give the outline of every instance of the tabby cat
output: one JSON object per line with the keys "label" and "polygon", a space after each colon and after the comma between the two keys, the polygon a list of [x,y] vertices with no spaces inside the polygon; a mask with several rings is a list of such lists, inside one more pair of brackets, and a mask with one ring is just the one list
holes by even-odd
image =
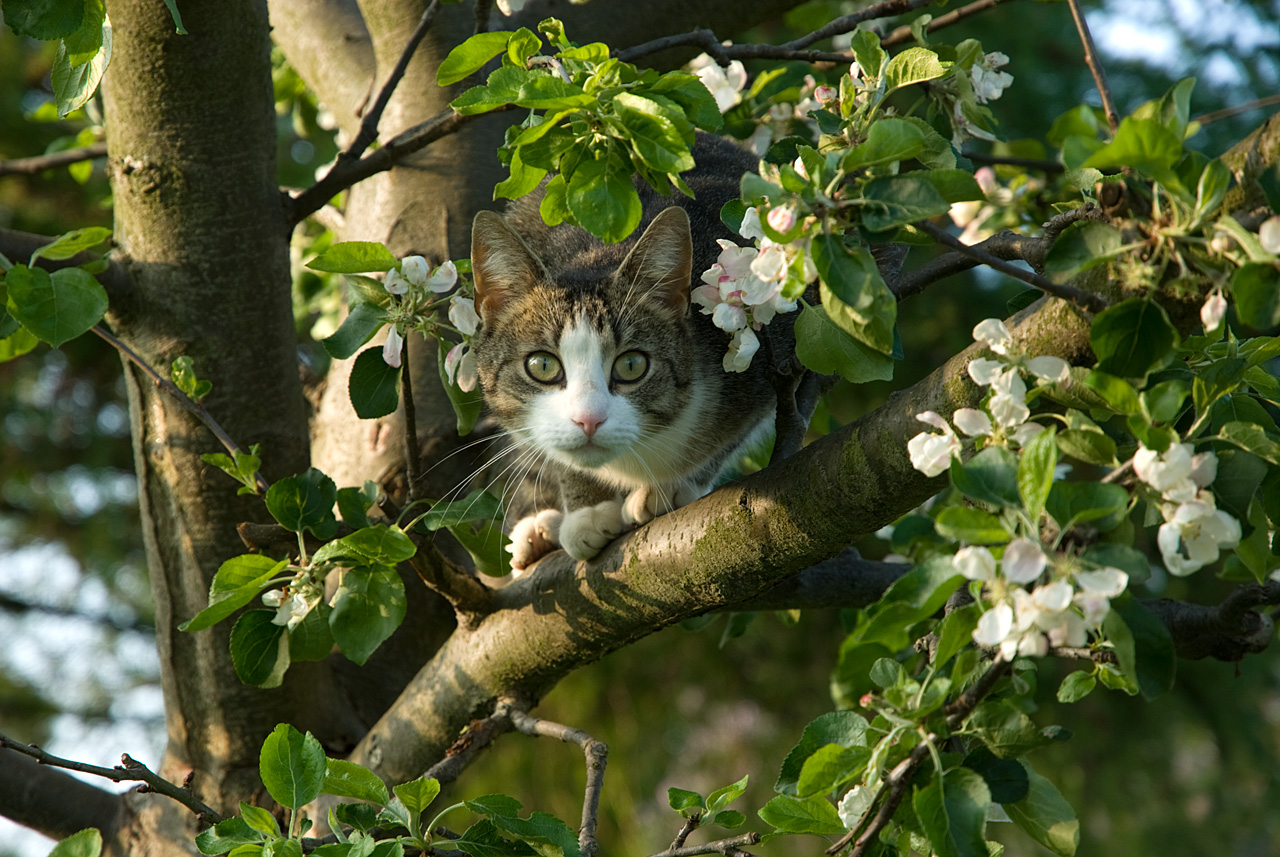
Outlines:
{"label": "tabby cat", "polygon": [[737,238],[720,222],[721,205],[737,197],[741,174],[755,169],[755,159],[727,141],[701,134],[693,152],[698,167],[682,176],[697,197],[663,198],[642,185],[642,228],[620,244],[606,244],[575,225],[546,226],[539,214],[541,191],[516,201],[504,216],[481,211],[474,220],[472,258],[480,326],[473,344],[486,406],[517,443],[518,470],[555,491],[546,508],[534,508],[511,529],[512,567],[522,569],[558,545],[577,559],[591,559],[620,532],[703,496],[734,457],[772,430],[776,396],[765,372],[766,352],[763,348],[745,373],[728,373],[721,367],[730,336],[691,306],[691,290],[720,253],[716,238]]}

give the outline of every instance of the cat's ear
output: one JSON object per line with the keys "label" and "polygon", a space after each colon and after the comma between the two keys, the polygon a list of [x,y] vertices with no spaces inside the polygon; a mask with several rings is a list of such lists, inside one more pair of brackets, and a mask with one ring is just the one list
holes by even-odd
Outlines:
{"label": "cat's ear", "polygon": [[692,255],[692,243],[689,220],[685,211],[676,205],[659,212],[620,267],[621,281],[628,284],[640,283],[651,289],[650,294],[680,314],[687,312],[690,302]]}
{"label": "cat's ear", "polygon": [[512,296],[526,289],[541,277],[543,269],[541,263],[518,235],[512,231],[497,213],[490,211],[481,211],[474,217],[472,235],[472,269],[475,286],[475,307],[483,319],[492,319]]}

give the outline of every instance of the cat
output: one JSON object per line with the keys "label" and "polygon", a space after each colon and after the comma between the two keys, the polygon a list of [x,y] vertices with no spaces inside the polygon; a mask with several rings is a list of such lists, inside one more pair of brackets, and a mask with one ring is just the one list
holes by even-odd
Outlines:
{"label": "cat", "polygon": [[715,239],[737,239],[719,218],[722,204],[737,197],[742,174],[756,169],[756,159],[727,140],[700,134],[692,151],[697,167],[681,176],[697,197],[662,197],[637,180],[643,206],[640,228],[619,244],[606,244],[573,224],[547,226],[540,217],[541,189],[512,203],[504,216],[485,210],[475,216],[472,235],[472,262],[480,326],[473,341],[481,390],[488,410],[516,442],[520,472],[531,475],[543,491],[540,503],[510,529],[512,566],[519,571],[559,545],[578,561],[594,558],[617,534],[703,496],[741,453],[772,431],[776,402],[763,347],[745,373],[729,373],[721,366],[730,338],[691,304],[691,291],[721,251]]}

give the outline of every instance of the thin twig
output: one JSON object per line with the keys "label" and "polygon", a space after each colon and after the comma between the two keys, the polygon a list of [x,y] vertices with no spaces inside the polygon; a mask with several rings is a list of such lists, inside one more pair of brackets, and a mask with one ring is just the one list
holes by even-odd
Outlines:
{"label": "thin twig", "polygon": [[43,155],[0,161],[0,176],[15,174],[36,174],[45,170],[66,166],[77,163],[107,156],[107,144],[102,142],[86,146]]}
{"label": "thin twig", "polygon": [[1236,115],[1280,103],[1280,94],[1274,94],[1250,102],[1206,113],[1192,118],[1191,122],[1204,125]]}
{"label": "thin twig", "polygon": [[972,257],[992,268],[1029,284],[1046,293],[1070,302],[1092,312],[1100,312],[1107,307],[1106,301],[1099,296],[1071,286],[1056,284],[1044,276],[1022,269],[986,252],[964,244],[948,233],[927,221],[918,221],[913,225],[937,241],[959,252]]}
{"label": "thin twig", "polygon": [[1072,15],[1083,46],[1086,63],[1092,74],[1101,98],[1104,111],[1113,134],[1118,130],[1119,118],[1113,98],[1106,80],[1105,72],[1100,61],[1086,21],[1079,5],[1079,0],[1068,0]]}
{"label": "thin twig", "polygon": [[498,736],[511,728],[511,723],[505,711],[497,711],[483,719],[473,720],[446,751],[442,759],[425,772],[424,777],[435,779],[442,784],[454,781],[474,758]]}
{"label": "thin twig", "polygon": [[847,63],[853,59],[852,55],[847,53],[804,50],[765,44],[724,45],[711,29],[698,29],[691,32],[664,37],[621,50],[614,51],[613,56],[624,62],[633,62],[642,57],[667,49],[685,46],[700,47],[720,65],[727,65],[731,60],[761,59],[788,60],[815,62]]}
{"label": "thin twig", "polygon": [[359,159],[369,145],[377,139],[379,122],[396,88],[403,77],[414,54],[433,23],[438,13],[440,0],[432,0],[420,19],[406,46],[371,107],[362,119],[360,128],[355,138],[345,151],[339,155],[339,162]]}
{"label": "thin twig", "polygon": [[[127,345],[99,325],[94,325],[90,330],[113,346],[147,374],[160,389],[169,395],[201,421],[233,456],[242,450],[205,408],[198,402],[191,399],[170,380],[160,373]],[[259,491],[264,494],[271,486],[260,472],[255,472],[255,478]]]}
{"label": "thin twig", "polygon": [[507,702],[501,704],[515,729],[523,734],[536,737],[549,737],[578,745],[583,751],[586,763],[586,782],[579,839],[579,847],[583,857],[594,857],[598,849],[595,833],[600,795],[602,789],[608,750],[607,745],[581,730],[534,717]]}
{"label": "thin twig", "polygon": [[820,28],[783,45],[785,49],[795,50],[806,47],[824,39],[852,31],[862,22],[881,18],[901,15],[929,4],[933,0],[883,0],[858,12],[834,20]]}
{"label": "thin twig", "polygon": [[169,797],[191,810],[203,821],[213,825],[223,819],[218,813],[195,797],[186,783],[179,786],[159,776],[126,754],[122,756],[122,764],[111,768],[65,759],[48,753],[34,744],[23,744],[0,733],[0,749],[13,750],[34,759],[41,764],[98,776],[117,782],[142,782],[138,790],[151,791]]}
{"label": "thin twig", "polygon": [[403,403],[404,425],[406,452],[406,464],[408,487],[408,498],[410,502],[419,499],[422,488],[421,455],[416,425],[416,408],[414,400],[408,353],[408,339],[401,342],[401,372],[400,376],[401,396]]}
{"label": "thin twig", "polygon": [[[967,5],[933,18],[924,29],[928,33],[932,33],[938,30],[952,25],[971,16],[987,11],[1009,0],[976,0]],[[914,33],[909,25],[903,25],[896,28],[881,40],[881,46],[887,48],[914,40]]]}
{"label": "thin twig", "polygon": [[[891,286],[891,290],[899,301],[915,295],[937,281],[973,268],[983,262],[971,253],[954,252],[941,255],[900,276]],[[1042,258],[1050,245],[1042,238],[1026,236],[1005,230],[977,244],[966,246],[988,253],[997,258],[1006,261],[1016,259],[1032,262],[1033,259]]]}
{"label": "thin twig", "polygon": [[686,840],[691,833],[698,828],[701,820],[701,813],[695,813],[688,818],[677,833],[667,851],[672,851],[684,847]]}
{"label": "thin twig", "polygon": [[717,853],[731,857],[750,857],[743,849],[758,844],[761,838],[759,833],[753,832],[702,844],[677,848],[671,848],[651,856],[654,857],[696,857],[700,855]]}

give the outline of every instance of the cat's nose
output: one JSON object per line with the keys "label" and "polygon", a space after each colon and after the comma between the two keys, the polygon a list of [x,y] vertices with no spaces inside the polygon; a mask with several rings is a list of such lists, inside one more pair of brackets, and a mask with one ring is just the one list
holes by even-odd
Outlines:
{"label": "cat's nose", "polygon": [[583,413],[571,417],[572,422],[580,427],[589,440],[592,438],[601,424],[605,421],[605,416],[591,413]]}

